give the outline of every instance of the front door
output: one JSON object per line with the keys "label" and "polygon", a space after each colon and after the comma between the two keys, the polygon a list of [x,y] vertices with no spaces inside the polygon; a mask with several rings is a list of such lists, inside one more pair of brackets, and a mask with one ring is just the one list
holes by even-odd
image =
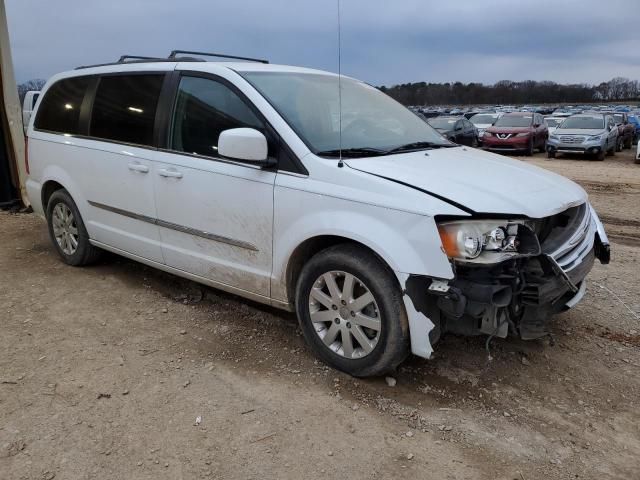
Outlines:
{"label": "front door", "polygon": [[265,132],[265,125],[258,115],[235,89],[223,80],[183,75],[179,83],[169,135],[168,151],[159,152],[154,176],[157,214],[164,257],[167,265],[225,285],[263,296],[269,296],[272,252],[273,192],[276,172],[221,158],[217,155],[218,136],[224,130],[242,127],[254,128]]}

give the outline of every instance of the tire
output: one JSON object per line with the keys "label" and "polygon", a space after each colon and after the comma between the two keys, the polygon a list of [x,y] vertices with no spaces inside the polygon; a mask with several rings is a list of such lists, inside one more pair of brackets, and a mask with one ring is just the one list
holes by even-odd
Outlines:
{"label": "tire", "polygon": [[[296,290],[296,309],[301,329],[307,342],[318,358],[333,367],[356,377],[376,376],[394,370],[409,354],[409,332],[407,316],[402,297],[402,293],[393,272],[374,254],[352,244],[341,244],[324,250],[315,255],[303,268],[299,277]],[[359,300],[362,305],[357,312],[351,311],[351,305]],[[353,289],[344,289],[349,275]],[[331,297],[328,282],[335,286],[333,298]],[[362,300],[369,292],[371,300],[366,304]],[[365,342],[360,342],[361,334],[366,334]],[[327,338],[332,342],[328,347],[324,342]],[[364,323],[372,327],[367,328]]]}
{"label": "tire", "polygon": [[633,136],[629,136],[625,141],[624,144],[624,148],[626,149],[630,149],[632,148],[633,140]]}
{"label": "tire", "polygon": [[[594,156],[595,160],[600,161],[604,161],[605,157],[605,151],[600,151],[599,153]],[[613,148],[606,152],[606,155],[610,155],[608,156],[614,155],[614,148]]]}
{"label": "tire", "polygon": [[543,153],[546,151],[547,147],[547,140],[545,139],[541,145],[539,149],[540,152]]}
{"label": "tire", "polygon": [[547,158],[550,159],[556,158],[556,153],[551,151],[548,151],[547,154]]}
{"label": "tire", "polygon": [[624,142],[623,138],[618,138],[616,145],[615,151],[620,152],[623,150]]}
{"label": "tire", "polygon": [[479,144],[479,141],[477,137],[474,137],[471,143],[471,147],[474,148],[478,148]]}
{"label": "tire", "polygon": [[528,156],[532,156],[533,154],[534,146],[533,139],[532,139],[527,147],[525,151],[525,155]]}
{"label": "tire", "polygon": [[76,204],[66,190],[62,189],[54,192],[49,199],[46,209],[46,213],[49,235],[54,247],[64,262],[73,266],[81,266],[91,264],[98,260],[102,253],[100,249],[91,245],[87,231]]}

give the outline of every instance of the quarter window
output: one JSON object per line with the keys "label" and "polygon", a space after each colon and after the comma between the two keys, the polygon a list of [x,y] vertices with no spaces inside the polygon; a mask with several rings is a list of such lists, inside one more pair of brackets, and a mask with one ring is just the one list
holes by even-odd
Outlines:
{"label": "quarter window", "polygon": [[119,75],[102,77],[99,83],[93,107],[89,135],[94,137],[141,145],[152,145],[155,115],[164,75],[152,74],[142,74],[138,75]]}
{"label": "quarter window", "polygon": [[180,84],[176,102],[171,135],[171,149],[179,151],[208,156],[217,156],[218,139],[221,132],[228,129],[239,128],[256,128],[264,133],[265,128],[264,124],[240,97],[227,86],[217,81],[198,77],[182,77]]}
{"label": "quarter window", "polygon": [[35,129],[67,134],[79,134],[79,120],[81,107],[89,82],[89,77],[75,77],[61,80],[57,82],[48,89],[38,110],[34,125]]}

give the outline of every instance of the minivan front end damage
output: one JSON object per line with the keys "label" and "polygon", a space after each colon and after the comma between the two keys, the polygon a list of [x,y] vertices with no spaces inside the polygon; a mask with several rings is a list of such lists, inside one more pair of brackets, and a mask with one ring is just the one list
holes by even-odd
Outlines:
{"label": "minivan front end damage", "polygon": [[455,278],[448,280],[408,274],[401,278],[411,333],[411,346],[414,354],[428,358],[441,335],[447,332],[465,335],[488,335],[504,338],[511,334],[525,340],[540,338],[549,335],[548,321],[552,315],[573,307],[582,299],[586,290],[585,279],[596,259],[605,264],[610,261],[609,242],[602,224],[594,210],[587,202],[546,218],[537,220],[525,219],[492,221],[484,220],[461,221],[448,219],[439,223],[444,248],[451,260]]}

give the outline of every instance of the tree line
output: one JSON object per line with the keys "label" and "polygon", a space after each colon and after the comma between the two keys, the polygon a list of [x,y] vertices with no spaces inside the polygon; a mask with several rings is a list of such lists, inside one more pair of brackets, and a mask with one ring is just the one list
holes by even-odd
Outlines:
{"label": "tree line", "polygon": [[598,85],[580,84],[560,84],[549,81],[536,81],[530,80],[517,82],[504,79],[490,86],[480,83],[430,83],[422,82],[401,84],[388,87],[382,85],[379,89],[405,105],[441,105],[454,104],[465,105],[488,104],[523,104],[570,103],[615,102],[640,100],[640,81],[617,77],[607,82],[603,82]]}

